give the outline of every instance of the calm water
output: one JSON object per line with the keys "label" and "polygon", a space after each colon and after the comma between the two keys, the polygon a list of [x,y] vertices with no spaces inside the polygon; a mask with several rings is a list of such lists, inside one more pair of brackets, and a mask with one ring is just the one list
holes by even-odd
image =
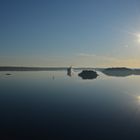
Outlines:
{"label": "calm water", "polygon": [[117,140],[140,140],[140,76],[115,77],[107,76],[99,72],[97,79],[89,80],[83,80],[77,76],[77,71],[72,77],[68,77],[66,71],[47,71],[45,72],[9,72],[13,75],[5,75],[6,72],[0,72],[0,138],[6,140],[16,139],[21,140],[34,139],[36,138],[40,140],[44,139],[47,140],[102,140],[108,139]]}

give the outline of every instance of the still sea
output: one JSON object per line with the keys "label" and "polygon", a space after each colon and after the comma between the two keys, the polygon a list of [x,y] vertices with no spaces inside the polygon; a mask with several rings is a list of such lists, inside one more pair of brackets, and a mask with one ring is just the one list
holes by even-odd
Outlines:
{"label": "still sea", "polygon": [[0,72],[0,140],[30,140],[34,139],[43,140],[111,140],[140,140],[140,75],[120,76],[108,76],[98,71],[99,76],[95,79],[87,79],[85,80],[78,76],[80,70],[76,70],[71,76],[67,76],[67,71],[63,70],[52,71],[40,71],[32,72],[34,71],[22,72],[8,72],[12,75],[6,75],[7,72]]}

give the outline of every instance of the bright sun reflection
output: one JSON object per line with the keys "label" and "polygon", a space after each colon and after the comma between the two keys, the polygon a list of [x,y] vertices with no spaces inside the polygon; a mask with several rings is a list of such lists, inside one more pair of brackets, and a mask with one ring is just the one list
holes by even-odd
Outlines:
{"label": "bright sun reflection", "polygon": [[140,44],[140,34],[137,34],[137,40]]}
{"label": "bright sun reflection", "polygon": [[140,96],[137,96],[137,99],[140,103]]}
{"label": "bright sun reflection", "polygon": [[140,101],[140,96],[138,96],[137,97]]}

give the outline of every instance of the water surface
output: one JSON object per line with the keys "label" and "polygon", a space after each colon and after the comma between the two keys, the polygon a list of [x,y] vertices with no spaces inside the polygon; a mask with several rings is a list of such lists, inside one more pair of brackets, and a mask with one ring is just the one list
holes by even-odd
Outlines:
{"label": "water surface", "polygon": [[0,125],[1,139],[31,139],[60,140],[98,140],[102,139],[123,140],[140,140],[140,85],[139,87],[140,80],[140,76],[133,75],[124,77],[113,77],[105,75],[98,71],[99,76],[95,79],[91,80],[84,80],[77,76],[80,71],[76,71],[72,77],[67,76],[67,72],[63,70],[64,71],[59,71],[15,72],[9,72],[13,75],[5,75],[5,72],[0,72]]}

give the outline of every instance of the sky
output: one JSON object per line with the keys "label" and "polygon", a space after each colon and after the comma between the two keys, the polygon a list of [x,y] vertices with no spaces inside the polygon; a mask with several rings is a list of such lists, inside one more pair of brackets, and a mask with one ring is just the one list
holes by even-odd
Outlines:
{"label": "sky", "polygon": [[71,65],[75,67],[114,67],[118,66],[135,67],[140,67],[140,0],[0,0],[0,66],[61,66],[69,66]]}

